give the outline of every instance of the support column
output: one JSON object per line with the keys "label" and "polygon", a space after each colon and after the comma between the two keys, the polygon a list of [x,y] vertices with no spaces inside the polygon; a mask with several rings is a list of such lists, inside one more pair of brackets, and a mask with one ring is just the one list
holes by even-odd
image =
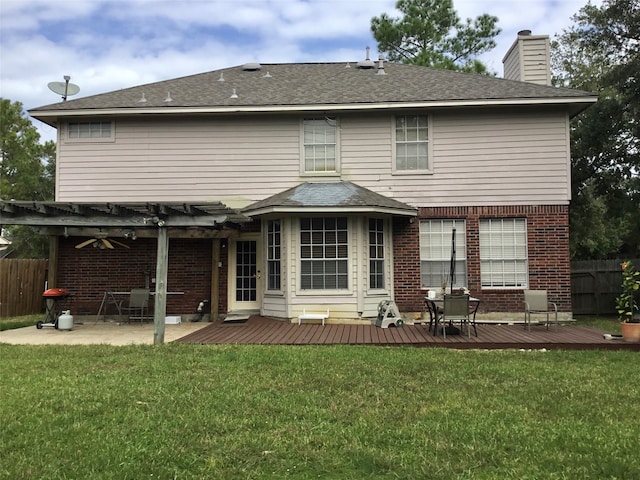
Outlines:
{"label": "support column", "polygon": [[211,321],[216,322],[219,318],[219,302],[220,280],[220,239],[215,237],[212,241],[212,267],[211,282],[210,303]]}
{"label": "support column", "polygon": [[166,305],[168,270],[168,256],[169,242],[167,228],[158,226],[157,251],[156,279],[155,294],[154,325],[154,344],[164,344]]}

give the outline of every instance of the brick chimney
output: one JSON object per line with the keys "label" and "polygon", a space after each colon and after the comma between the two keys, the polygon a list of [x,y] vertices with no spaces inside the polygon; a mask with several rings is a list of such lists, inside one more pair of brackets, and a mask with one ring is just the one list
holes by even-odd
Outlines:
{"label": "brick chimney", "polygon": [[532,35],[530,30],[523,30],[518,33],[518,37],[502,60],[504,73],[503,77],[507,79],[534,83],[542,85],[551,85],[550,56],[550,43],[548,35]]}

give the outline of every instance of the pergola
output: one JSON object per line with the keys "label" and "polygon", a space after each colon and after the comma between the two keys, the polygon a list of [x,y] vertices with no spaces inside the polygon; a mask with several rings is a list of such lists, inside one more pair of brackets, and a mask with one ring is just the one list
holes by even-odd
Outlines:
{"label": "pergola", "polygon": [[[4,224],[30,226],[40,234],[49,235],[50,241],[49,270],[49,287],[56,286],[59,236],[75,236],[95,238],[157,238],[156,278],[154,320],[154,344],[164,344],[164,327],[166,308],[169,238],[213,238],[213,261],[216,265],[220,258],[220,239],[228,236],[230,230],[238,229],[242,223],[250,222],[250,218],[220,202],[200,203],[172,202],[140,202],[106,203],[11,201],[0,200],[0,227]],[[211,290],[212,297],[212,315],[217,316],[217,304],[219,280],[218,270],[214,267]]]}

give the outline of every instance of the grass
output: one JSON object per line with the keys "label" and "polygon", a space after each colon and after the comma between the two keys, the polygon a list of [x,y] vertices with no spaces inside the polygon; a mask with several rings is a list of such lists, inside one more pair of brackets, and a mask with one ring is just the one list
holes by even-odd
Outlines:
{"label": "grass", "polygon": [[576,324],[599,329],[609,333],[621,333],[620,322],[617,316],[594,316],[576,315]]}
{"label": "grass", "polygon": [[29,326],[35,326],[38,320],[44,320],[46,314],[42,313],[43,314],[36,314],[17,317],[0,318],[0,331],[8,330],[18,328]]}
{"label": "grass", "polygon": [[0,478],[40,479],[86,478],[99,479],[312,479],[542,479],[605,479],[640,478],[640,428],[638,354],[633,352],[575,351],[474,351],[360,346],[278,346],[169,344],[161,346],[17,346],[0,344],[0,425]]}

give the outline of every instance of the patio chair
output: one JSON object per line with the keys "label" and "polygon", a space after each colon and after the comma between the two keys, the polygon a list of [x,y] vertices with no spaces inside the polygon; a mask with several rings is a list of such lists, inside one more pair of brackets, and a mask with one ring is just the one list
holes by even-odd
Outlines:
{"label": "patio chair", "polygon": [[144,313],[148,306],[150,294],[149,289],[143,288],[135,288],[130,290],[129,302],[127,306],[121,307],[122,312],[128,313],[128,320],[140,319],[141,323],[144,321]]}
{"label": "patio chair", "polygon": [[435,303],[431,298],[425,297],[426,310],[429,315],[429,323],[428,330],[430,331],[433,329],[434,336],[435,335],[438,322],[438,317],[441,313],[438,309]]}
{"label": "patio chair", "polygon": [[448,324],[454,326],[455,322],[459,322],[461,330],[466,326],[468,336],[470,339],[470,320],[469,299],[469,295],[465,294],[463,295],[445,294],[443,310],[441,320],[443,336],[446,338],[446,329]]}
{"label": "patio chair", "polygon": [[525,316],[525,325],[530,332],[531,328],[531,318],[532,314],[542,314],[546,316],[545,324],[547,329],[549,329],[550,318],[550,314],[553,313],[556,326],[558,325],[558,313],[556,304],[548,301],[547,292],[546,290],[524,290]]}

